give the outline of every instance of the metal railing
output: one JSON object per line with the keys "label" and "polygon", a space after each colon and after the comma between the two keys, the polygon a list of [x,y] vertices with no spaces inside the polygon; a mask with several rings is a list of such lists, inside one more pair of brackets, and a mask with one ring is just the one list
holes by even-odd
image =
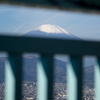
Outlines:
{"label": "metal railing", "polygon": [[[5,64],[6,66],[6,91],[5,89],[6,100],[21,100],[21,94],[22,68],[22,54],[25,52],[29,52],[39,53],[41,56],[40,61],[38,61],[37,65],[38,77],[37,75],[38,81],[38,99],[41,100],[51,100],[53,99],[52,95],[53,91],[53,55],[56,54],[66,54],[70,55],[70,62],[66,66],[68,72],[66,72],[68,75],[68,100],[82,100],[81,95],[82,97],[82,57],[85,55],[96,55],[97,57],[97,63],[95,66],[95,81],[96,95],[95,93],[96,100],[100,100],[100,94],[99,96],[100,90],[100,42],[87,41],[71,40],[54,39],[38,38],[14,37],[4,36],[0,36],[0,51],[3,51],[8,52],[9,56],[8,59]],[[0,0],[0,3],[7,4],[23,5],[35,7],[43,7],[55,9],[60,9],[67,10],[84,12],[95,13],[100,13],[100,1],[98,0],[91,0],[93,1],[87,0]]]}
{"label": "metal railing", "polygon": [[66,54],[70,55],[70,62],[66,65],[68,77],[68,100],[82,100],[82,57],[85,55],[96,55],[98,60],[96,65],[95,66],[95,76],[96,100],[100,100],[100,94],[99,96],[100,90],[100,47],[100,42],[87,41],[73,40],[56,39],[38,38],[22,37],[4,36],[0,36],[0,51],[4,51],[8,53],[9,55],[8,59],[5,64],[6,66],[6,90],[7,90],[5,94],[6,96],[6,100],[21,100],[21,94],[22,70],[22,55],[24,52],[28,52],[30,53],[35,52],[33,53],[38,53],[41,55],[40,59],[37,64],[37,69],[38,73],[37,77],[38,83],[38,90],[37,88],[38,94],[38,100],[53,100],[52,93],[53,95],[53,55],[56,54]]}

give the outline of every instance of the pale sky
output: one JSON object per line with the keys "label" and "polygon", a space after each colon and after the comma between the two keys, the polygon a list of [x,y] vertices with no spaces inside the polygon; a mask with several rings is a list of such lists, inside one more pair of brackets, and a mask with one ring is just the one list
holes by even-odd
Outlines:
{"label": "pale sky", "polygon": [[0,5],[0,33],[4,34],[5,33],[11,35],[18,34],[16,35],[21,35],[33,30],[41,25],[46,24],[58,25],[59,26],[63,28],[70,33],[75,35],[80,38],[85,39],[89,39],[100,40],[100,15],[92,14],[83,13],[73,12],[57,10],[44,9],[40,8],[36,8],[24,7],[16,6]]}

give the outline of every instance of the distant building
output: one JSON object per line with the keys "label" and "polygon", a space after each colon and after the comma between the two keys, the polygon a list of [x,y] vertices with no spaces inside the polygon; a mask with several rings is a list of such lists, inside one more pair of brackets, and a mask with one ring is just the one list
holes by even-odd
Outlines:
{"label": "distant building", "polygon": [[33,98],[27,98],[27,100],[36,100]]}
{"label": "distant building", "polygon": [[83,97],[82,100],[96,100],[91,98],[85,97]]}

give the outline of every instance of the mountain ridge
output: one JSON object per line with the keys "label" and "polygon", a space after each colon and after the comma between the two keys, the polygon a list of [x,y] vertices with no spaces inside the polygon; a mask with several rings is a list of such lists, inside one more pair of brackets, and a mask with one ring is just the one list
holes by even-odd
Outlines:
{"label": "mountain ridge", "polygon": [[[23,71],[22,69],[23,73],[23,81],[30,81],[37,82],[37,63],[39,59],[38,57],[33,57],[35,56],[31,57],[32,56],[28,57],[23,57]],[[67,72],[66,65],[67,63],[60,60],[54,59],[54,82],[59,83],[66,83],[67,76]],[[94,65],[83,68],[83,81],[84,79],[83,83],[87,85],[88,86],[89,86],[93,87],[94,85],[94,66],[92,66]],[[0,83],[4,82],[5,80],[4,81],[5,77],[5,64],[4,64],[7,58],[8,57],[0,57]]]}
{"label": "mountain ridge", "polygon": [[58,38],[61,39],[59,38],[68,39],[72,39],[76,40],[74,39],[78,40],[76,39],[80,40],[81,40],[81,39],[74,35],[67,32],[67,31],[60,27],[56,25],[52,25],[48,24],[46,25],[42,25],[38,27],[34,30],[27,33],[23,35],[23,36],[27,37],[25,36],[31,37],[29,36],[33,37],[31,36],[35,37],[39,37],[52,38]]}

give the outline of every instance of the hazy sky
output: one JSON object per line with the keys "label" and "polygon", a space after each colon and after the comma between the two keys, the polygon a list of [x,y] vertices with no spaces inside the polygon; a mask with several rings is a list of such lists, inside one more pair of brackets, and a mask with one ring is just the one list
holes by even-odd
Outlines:
{"label": "hazy sky", "polygon": [[46,24],[50,24],[57,25],[63,28],[68,31],[68,32],[77,36],[81,38],[86,38],[91,39],[100,40],[100,15],[89,14],[83,13],[70,12],[66,11],[52,10],[47,9],[33,8],[24,7],[14,6],[0,5],[0,31],[3,35],[4,33],[11,34],[16,34],[21,35],[33,30],[41,25]]}

